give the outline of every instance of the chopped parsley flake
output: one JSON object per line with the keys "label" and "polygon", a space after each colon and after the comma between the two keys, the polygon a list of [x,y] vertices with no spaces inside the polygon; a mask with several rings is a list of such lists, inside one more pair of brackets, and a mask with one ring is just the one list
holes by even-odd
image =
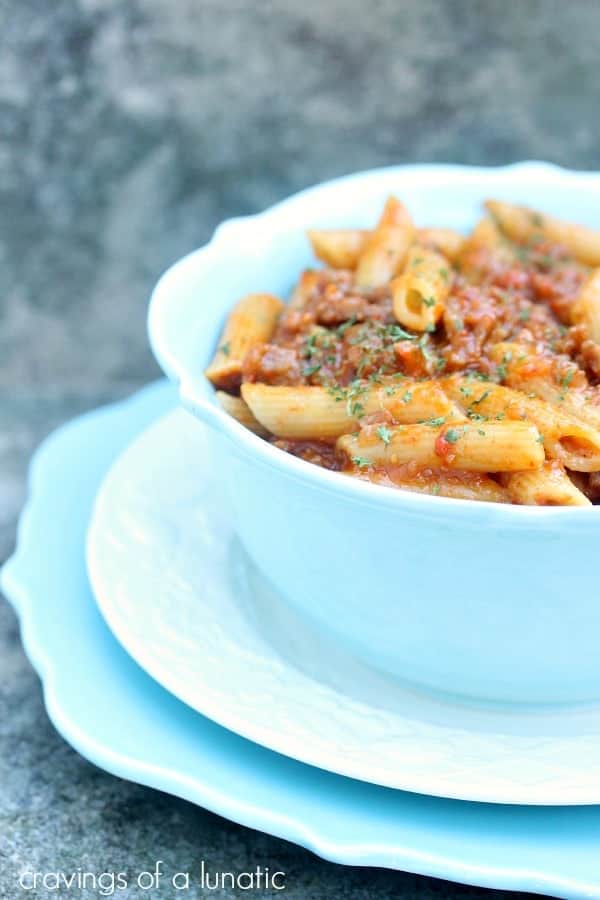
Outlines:
{"label": "chopped parsley flake", "polygon": [[339,325],[336,329],[336,333],[340,336],[344,334],[346,330],[353,326],[357,322],[356,316],[352,316],[351,318]]}
{"label": "chopped parsley flake", "polygon": [[424,305],[430,308],[435,306],[436,305],[436,301],[434,297],[423,297],[421,301],[425,304]]}
{"label": "chopped parsley flake", "polygon": [[301,355],[304,357],[311,357],[316,353],[318,349],[317,344],[317,334],[313,333],[307,337],[301,351]]}
{"label": "chopped parsley flake", "polygon": [[571,368],[567,374],[562,378],[560,383],[562,387],[567,388],[569,387],[574,376],[576,372],[576,368]]}
{"label": "chopped parsley flake", "polygon": [[428,346],[428,335],[424,333],[418,343],[419,348],[421,351],[426,361],[431,363],[435,359]]}
{"label": "chopped parsley flake", "polygon": [[358,380],[354,380],[351,384],[345,395],[347,400],[346,407],[346,412],[349,417],[361,418],[365,413],[365,407],[356,399],[367,391],[367,387]]}
{"label": "chopped parsley flake", "polygon": [[529,319],[531,315],[531,309],[527,308],[526,309],[522,309],[519,314],[519,320],[523,322],[527,322]]}
{"label": "chopped parsley flake", "polygon": [[445,422],[445,416],[441,416],[439,417],[433,417],[425,420],[421,420],[421,424],[424,424],[433,427],[438,427],[442,426]]}
{"label": "chopped parsley flake", "polygon": [[401,340],[409,340],[413,341],[418,339],[418,335],[412,334],[406,331],[400,326],[395,324],[388,326],[385,330],[385,335],[394,343]]}
{"label": "chopped parsley flake", "polygon": [[345,389],[337,385],[329,385],[326,389],[329,394],[334,398],[336,402],[346,399],[347,393]]}
{"label": "chopped parsley flake", "polygon": [[402,402],[406,404],[412,401],[413,395],[411,391],[407,390],[402,397]]}
{"label": "chopped parsley flake", "polygon": [[478,405],[481,403],[490,396],[491,392],[490,390],[486,390],[478,399],[472,401],[471,405],[474,406]]}
{"label": "chopped parsley flake", "polygon": [[391,437],[392,436],[390,430],[384,425],[382,425],[377,428],[377,434],[386,446],[390,443]]}
{"label": "chopped parsley flake", "polygon": [[475,422],[479,422],[488,421],[488,417],[477,412],[471,409],[466,411],[468,418]]}
{"label": "chopped parsley flake", "polygon": [[449,428],[445,433],[444,438],[446,442],[451,443],[455,443],[459,440],[463,433],[457,429],[453,428]]}
{"label": "chopped parsley flake", "polygon": [[352,461],[356,466],[361,467],[371,467],[371,462],[369,459],[359,456],[352,457]]}
{"label": "chopped parsley flake", "polygon": [[308,377],[316,373],[321,368],[321,364],[315,364],[306,367],[303,371],[303,376]]}
{"label": "chopped parsley flake", "polygon": [[230,342],[226,342],[224,343],[218,347],[218,351],[227,356],[230,354]]}
{"label": "chopped parsley flake", "polygon": [[512,360],[512,354],[509,350],[509,352],[505,353],[501,364],[497,367],[496,374],[500,380],[505,380],[507,376],[507,364]]}

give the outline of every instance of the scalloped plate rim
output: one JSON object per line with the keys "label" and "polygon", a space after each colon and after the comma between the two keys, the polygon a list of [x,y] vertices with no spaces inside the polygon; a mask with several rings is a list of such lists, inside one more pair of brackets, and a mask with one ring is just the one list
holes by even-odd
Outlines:
{"label": "scalloped plate rim", "polygon": [[[53,493],[46,475],[60,460],[71,433],[103,418],[111,422],[112,429],[129,421],[129,413],[145,416],[148,425],[159,411],[150,416],[146,407],[163,407],[173,393],[162,381],[148,387],[128,399],[86,414],[59,428],[36,451],[30,469],[28,501],[19,521],[17,548],[0,572],[0,586],[18,614],[26,653],[41,679],[47,711],[57,730],[81,754],[100,767],[113,774],[184,798],[240,823],[302,845],[322,857],[337,863],[388,867],[498,889],[525,890],[577,898],[600,897],[600,880],[596,883],[544,872],[526,865],[493,866],[456,860],[449,855],[429,853],[415,847],[364,841],[341,841],[324,832],[321,821],[308,825],[289,816],[275,815],[272,808],[241,801],[224,791],[217,791],[204,780],[183,775],[172,768],[157,767],[147,758],[152,748],[145,746],[136,754],[116,753],[105,735],[99,737],[85,731],[71,715],[65,677],[56,659],[43,648],[35,613],[35,584],[30,572],[39,564],[37,544],[46,531],[42,499]],[[419,803],[481,814],[538,818],[540,812],[551,814],[551,808],[500,807],[428,798],[361,785],[364,790],[394,794],[410,803]],[[589,821],[595,814],[600,829],[600,810],[591,806],[556,810],[559,814],[584,819],[585,834],[589,833]],[[357,783],[339,776],[330,775],[292,761],[294,769],[311,772],[350,789]],[[278,761],[280,755],[258,748],[260,753]],[[149,686],[155,683],[149,676],[143,675]],[[206,721],[192,712],[200,725]],[[243,746],[248,742],[234,737]],[[177,700],[177,707],[188,709]],[[221,733],[226,730],[211,726]]]}

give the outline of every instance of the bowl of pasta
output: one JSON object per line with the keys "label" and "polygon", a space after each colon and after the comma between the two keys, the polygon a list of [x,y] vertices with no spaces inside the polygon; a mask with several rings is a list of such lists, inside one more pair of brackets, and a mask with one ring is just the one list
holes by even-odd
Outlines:
{"label": "bowl of pasta", "polygon": [[150,303],[149,330],[153,351],[166,374],[178,384],[182,404],[208,428],[219,489],[243,547],[287,602],[366,662],[415,686],[464,698],[513,703],[564,703],[593,701],[600,697],[598,578],[595,554],[600,528],[600,360],[600,174],[571,172],[539,162],[493,169],[440,165],[395,167],[357,174],[307,189],[261,214],[225,221],[208,245],[177,262],[159,281]]}

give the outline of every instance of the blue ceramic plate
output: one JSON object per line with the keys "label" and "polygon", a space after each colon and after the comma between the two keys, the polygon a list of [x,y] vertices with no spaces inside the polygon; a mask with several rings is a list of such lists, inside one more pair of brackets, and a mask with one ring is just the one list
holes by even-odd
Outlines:
{"label": "blue ceramic plate", "polygon": [[232,734],[185,706],[145,674],[128,656],[112,636],[98,612],[87,581],[84,556],[85,533],[95,493],[109,465],[138,432],[175,405],[173,390],[161,384],[146,389],[129,401],[85,416],[60,429],[43,444],[32,462],[29,503],[20,523],[17,552],[2,571],[2,586],[20,616],[25,647],[43,682],[48,713],[60,733],[81,753],[97,765],[120,776],[178,795],[238,822],[296,842],[335,862],[390,867],[493,888],[519,889],[573,898],[600,898],[600,807],[514,807],[445,800],[372,786],[321,771],[276,754]]}

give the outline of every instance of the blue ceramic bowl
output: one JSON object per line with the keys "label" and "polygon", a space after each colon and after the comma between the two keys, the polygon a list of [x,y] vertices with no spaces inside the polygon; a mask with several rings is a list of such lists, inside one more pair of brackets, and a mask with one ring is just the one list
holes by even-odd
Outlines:
{"label": "blue ceramic bowl", "polygon": [[150,304],[149,329],[152,348],[165,373],[178,384],[182,404],[210,428],[216,469],[241,542],[257,564],[290,603],[369,663],[415,685],[481,700],[535,703],[587,701],[600,699],[600,596],[597,557],[600,535],[599,508],[536,508],[488,504],[413,494],[359,481],[313,466],[262,441],[223,412],[203,371],[211,357],[228,311],[244,293],[264,290],[287,297],[301,269],[314,263],[304,232],[307,227],[370,227],[389,192],[405,200],[418,224],[468,229],[480,214],[480,202],[491,195],[527,204],[576,221],[600,225],[600,174],[568,172],[542,163],[526,163],[495,170],[444,165],[398,167],[367,172],[329,182],[298,194],[259,215],[229,220],[218,228],[210,244],[177,262],[159,281]]}

